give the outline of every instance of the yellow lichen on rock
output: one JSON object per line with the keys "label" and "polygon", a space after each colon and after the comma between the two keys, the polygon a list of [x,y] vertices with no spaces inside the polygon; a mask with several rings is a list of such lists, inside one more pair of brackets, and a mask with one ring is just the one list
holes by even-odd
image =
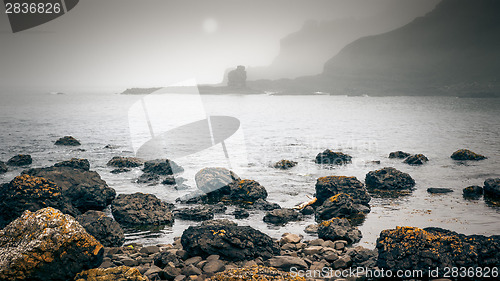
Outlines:
{"label": "yellow lichen on rock", "polygon": [[296,276],[292,276],[291,273],[282,271],[272,267],[258,266],[252,266],[243,268],[229,269],[218,273],[209,280],[216,281],[305,281],[305,278]]}
{"label": "yellow lichen on rock", "polygon": [[74,280],[77,281],[148,281],[148,278],[142,275],[137,268],[133,268],[125,266],[117,266],[119,267],[107,268],[108,269],[100,268],[96,268],[88,270],[83,271],[77,274]]}

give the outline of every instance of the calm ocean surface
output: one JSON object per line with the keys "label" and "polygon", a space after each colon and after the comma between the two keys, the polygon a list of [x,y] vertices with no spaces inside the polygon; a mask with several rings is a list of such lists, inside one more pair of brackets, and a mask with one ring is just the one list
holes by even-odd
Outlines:
{"label": "calm ocean surface", "polygon": [[[176,124],[181,125],[196,121],[207,115],[224,115],[238,118],[241,123],[239,130],[226,141],[229,160],[225,158],[221,145],[174,160],[186,169],[183,176],[191,188],[187,191],[177,191],[164,185],[150,186],[142,185],[132,182],[142,173],[138,169],[127,173],[114,175],[105,163],[114,156],[133,156],[137,145],[145,138],[140,131],[148,126],[139,120],[134,124],[134,106],[144,96],[131,96],[111,94],[17,95],[7,93],[0,96],[0,160],[5,161],[17,153],[31,154],[34,160],[32,167],[41,167],[74,157],[90,159],[91,167],[119,193],[141,192],[154,194],[169,202],[195,188],[194,174],[203,167],[216,166],[231,167],[241,178],[252,179],[265,186],[269,194],[269,201],[278,203],[283,207],[291,207],[314,196],[316,179],[321,176],[336,175],[354,176],[363,181],[367,172],[384,167],[391,166],[410,174],[417,183],[412,195],[398,199],[372,198],[371,204],[372,210],[360,228],[364,237],[359,245],[372,248],[381,230],[397,226],[440,227],[466,234],[492,235],[500,233],[500,207],[489,206],[483,199],[472,201],[462,199],[462,188],[471,185],[483,185],[485,178],[500,177],[500,99],[463,99],[448,97],[385,97],[228,95],[222,96],[191,96],[173,95],[161,104],[149,104],[151,123],[157,132]],[[262,221],[263,212],[253,210],[249,218],[236,221],[241,225],[250,225],[276,238],[287,231],[314,238],[303,231],[307,225],[314,223],[313,217],[281,227],[268,225]],[[187,227],[195,222],[176,220],[175,225],[158,232],[129,233],[126,239],[147,244],[169,243]],[[316,154],[328,148],[341,151],[353,156],[353,164],[331,168],[318,165],[312,162]],[[431,160],[423,166],[409,166],[398,160],[387,158],[389,152],[397,150],[424,154]],[[456,149],[465,148],[490,157],[484,161],[463,163],[454,161],[449,157]],[[58,147],[53,144],[57,138],[70,134],[81,141],[81,147]],[[282,158],[299,162],[298,166],[288,171],[277,170],[269,166]],[[428,187],[444,187],[454,189],[452,194],[432,195],[425,192]],[[0,182],[8,182],[22,170],[11,168],[9,172],[0,176]],[[215,216],[234,219],[229,208],[225,215]],[[114,149],[103,148],[110,143]]]}

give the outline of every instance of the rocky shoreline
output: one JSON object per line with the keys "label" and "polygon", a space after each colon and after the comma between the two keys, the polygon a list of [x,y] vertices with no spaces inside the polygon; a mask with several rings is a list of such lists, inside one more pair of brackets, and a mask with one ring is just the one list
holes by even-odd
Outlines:
{"label": "rocky shoreline", "polygon": [[[267,189],[254,180],[241,178],[232,171],[222,168],[204,168],[196,174],[195,179],[198,190],[174,202],[165,202],[150,194],[138,193],[118,195],[92,168],[87,159],[71,159],[47,167],[26,169],[11,181],[0,186],[0,280],[266,280],[398,280],[389,274],[417,270],[422,276],[403,277],[399,279],[429,279],[445,277],[446,268],[477,268],[495,270],[500,264],[500,236],[465,235],[438,228],[399,227],[382,231],[373,250],[356,245],[363,235],[357,228],[371,208],[370,203],[372,196],[396,197],[410,194],[416,184],[410,175],[391,167],[368,172],[364,183],[355,177],[331,176],[318,178],[315,187],[316,198],[292,208],[281,208],[278,204],[267,201]],[[175,176],[184,170],[169,158],[146,161],[131,157],[115,157],[108,162],[108,166],[127,172],[134,168],[142,168],[143,174],[138,179],[150,184],[162,184],[178,189],[185,188],[182,177]],[[125,244],[124,228],[144,229],[172,225],[176,219],[202,222],[191,225],[172,244],[142,245],[135,243]],[[312,215],[318,224],[307,226],[307,232],[317,235],[316,239],[306,240],[300,235],[285,232],[280,239],[274,239],[264,233],[249,226],[239,226],[237,220],[250,215],[248,209],[264,213],[263,223],[280,226]],[[483,186],[464,187],[464,199],[476,199],[484,195],[485,200],[498,203],[500,196],[500,179],[486,179]],[[349,165],[352,156],[326,149],[313,160],[319,165]],[[423,165],[430,160],[422,154],[412,154],[399,151],[390,153],[389,158],[399,158],[409,165]],[[6,163],[0,162],[0,172],[7,171],[9,166],[29,167],[32,162],[30,155],[16,155]],[[459,150],[450,156],[456,161],[479,161],[487,158],[467,150]],[[228,205],[237,206],[233,214],[236,220],[214,220],[214,213],[225,213]],[[299,163],[282,159],[273,166],[277,169],[290,169]],[[76,139],[68,136],[56,141],[56,145],[80,145]],[[449,279],[484,280],[479,276],[469,277]],[[192,207],[176,207],[177,203],[192,204]],[[111,211],[112,217],[103,212],[106,207]],[[441,193],[436,187],[432,192]]]}

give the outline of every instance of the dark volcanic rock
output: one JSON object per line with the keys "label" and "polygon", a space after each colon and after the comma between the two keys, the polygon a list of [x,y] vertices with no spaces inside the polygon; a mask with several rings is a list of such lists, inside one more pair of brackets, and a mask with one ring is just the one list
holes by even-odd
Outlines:
{"label": "dark volcanic rock", "polygon": [[389,158],[399,158],[403,159],[411,155],[409,154],[411,153],[407,153],[402,151],[394,151],[396,152],[392,152],[389,154]]}
{"label": "dark volcanic rock", "polygon": [[116,156],[109,160],[107,164],[107,165],[119,168],[131,168],[138,167],[143,165],[144,161],[138,158],[132,157],[124,157]]}
{"label": "dark volcanic rock", "polygon": [[158,183],[160,180],[160,176],[156,174],[150,173],[142,173],[144,174],[140,175],[136,181],[137,183],[146,184],[158,184]]}
{"label": "dark volcanic rock", "polygon": [[276,209],[272,211],[266,213],[264,217],[263,216],[263,221],[269,223],[283,225],[291,221],[297,221],[302,219],[302,214],[296,210],[292,209],[282,208],[284,209]]}
{"label": "dark volcanic rock", "polygon": [[51,167],[30,169],[22,172],[22,174],[29,174],[27,175],[42,177],[52,181],[62,188],[63,194],[64,196],[68,197],[72,204],[79,209],[82,213],[88,210],[101,210],[111,203],[116,194],[115,190],[109,187],[104,180],[102,180],[98,173],[94,171],[89,171],[62,166],[64,167]]}
{"label": "dark volcanic rock", "polygon": [[130,169],[126,168],[119,168],[115,169],[114,168],[111,172],[110,170],[110,173],[115,174],[125,173],[131,171]]}
{"label": "dark volcanic rock", "polygon": [[339,240],[345,240],[350,244],[359,242],[362,236],[360,231],[356,227],[352,227],[348,220],[344,218],[333,218],[333,219],[326,221],[321,222],[318,227],[318,237],[325,240],[330,240],[334,241]]}
{"label": "dark volcanic rock", "polygon": [[93,237],[87,233],[83,227],[72,217],[52,208],[44,208],[34,213],[27,211],[20,217],[11,223],[0,232],[0,280],[72,280],[77,273],[83,270],[98,266],[102,263],[104,249],[102,245]]}
{"label": "dark volcanic rock", "polygon": [[409,190],[413,188],[415,184],[415,182],[409,174],[400,171],[394,168],[390,167],[385,167],[385,168],[367,173],[366,175],[365,182],[368,190],[392,191]]}
{"label": "dark volcanic rock", "polygon": [[7,165],[14,166],[23,166],[32,164],[32,159],[30,155],[19,154],[14,156],[7,161]]}
{"label": "dark volcanic rock", "polygon": [[278,204],[276,203],[267,202],[269,201],[262,199],[258,199],[250,206],[254,209],[260,210],[271,211],[276,209],[280,209],[282,207]]}
{"label": "dark volcanic rock", "polygon": [[104,212],[92,210],[88,210],[85,214],[81,215],[76,218],[80,224],[84,227],[87,232],[98,240],[103,246],[108,247],[117,247],[122,246],[125,240],[124,232],[118,223],[111,218],[106,216]]}
{"label": "dark volcanic rock", "polygon": [[335,152],[331,150],[328,149],[320,153],[316,156],[315,162],[318,164],[334,164],[339,165],[351,163],[351,161],[352,157],[348,155],[341,152]]}
{"label": "dark volcanic rock", "polygon": [[23,175],[15,178],[9,183],[0,185],[0,228],[4,226],[21,215],[26,210],[35,211],[47,207],[53,207],[58,209],[65,213],[75,216],[80,212],[71,204],[67,198],[63,196],[61,188],[54,183],[46,179],[38,177],[34,177],[27,175]]}
{"label": "dark volcanic rock", "polygon": [[233,172],[224,168],[205,168],[196,173],[195,177],[195,181],[198,188],[200,190],[205,194],[207,194],[207,200],[213,202],[220,201],[222,197],[230,194],[230,184],[236,183],[240,181],[240,178]]}
{"label": "dark volcanic rock", "polygon": [[294,161],[288,160],[281,160],[277,162],[273,165],[274,168],[286,170],[287,169],[289,169],[297,165],[298,163]]}
{"label": "dark volcanic rock", "polygon": [[55,145],[73,146],[78,146],[82,144],[72,136],[65,136],[63,137],[58,139],[55,143]]}
{"label": "dark volcanic rock", "polygon": [[412,155],[406,158],[403,162],[410,165],[421,165],[428,161],[428,159],[425,155],[421,154],[414,154],[416,155]]}
{"label": "dark volcanic rock", "polygon": [[203,206],[195,206],[197,207],[185,208],[177,209],[173,211],[175,218],[186,220],[200,221],[213,219],[214,217],[214,212],[210,208]]}
{"label": "dark volcanic rock", "polygon": [[483,187],[479,186],[469,186],[463,189],[463,197],[466,198],[472,199],[476,199],[482,196],[483,194]]}
{"label": "dark volcanic rock", "polygon": [[74,280],[77,281],[126,281],[148,281],[149,279],[141,274],[137,268],[130,267],[126,266],[117,266],[119,267],[107,268],[96,268],[83,271],[77,274]]}
{"label": "dark volcanic rock", "polygon": [[244,203],[252,203],[259,199],[266,199],[268,195],[266,189],[257,182],[253,180],[240,180],[239,182],[235,182],[230,185],[230,197],[231,201],[235,203],[239,202]]}
{"label": "dark volcanic rock", "polygon": [[171,175],[185,171],[184,170],[184,169],[176,164],[174,161],[166,159],[158,159],[154,160],[146,161],[144,164],[143,172],[146,173],[150,173],[160,175]]}
{"label": "dark volcanic rock", "polygon": [[8,168],[6,164],[2,161],[0,161],[0,174],[6,173],[8,170]]}
{"label": "dark volcanic rock", "polygon": [[427,191],[429,193],[436,194],[449,193],[453,192],[453,190],[449,188],[428,188]]}
{"label": "dark volcanic rock", "polygon": [[206,257],[210,255],[218,255],[222,258],[232,261],[245,260],[250,260],[259,257],[266,259],[279,254],[280,250],[279,246],[272,238],[265,234],[248,226],[219,226],[210,225],[206,226],[191,226],[184,231],[181,238],[181,243],[185,251],[191,256],[199,256]]}
{"label": "dark volcanic rock", "polygon": [[484,183],[484,193],[486,196],[490,196],[496,198],[500,198],[500,178],[489,178],[491,179],[486,179]]}
{"label": "dark volcanic rock", "polygon": [[316,209],[316,221],[328,220],[333,218],[338,217],[346,218],[359,213],[353,200],[350,196],[344,193],[340,193],[331,197],[324,201],[324,203]]}
{"label": "dark volcanic rock", "polygon": [[54,167],[69,167],[82,170],[89,171],[90,169],[90,164],[88,160],[86,159],[81,159],[73,158],[67,161],[57,162],[59,163],[54,164]]}
{"label": "dark volcanic rock", "polygon": [[485,156],[478,154],[466,149],[461,149],[456,151],[455,151],[450,157],[455,160],[479,160],[488,159]]}
{"label": "dark volcanic rock", "polygon": [[398,227],[394,229],[383,230],[377,240],[377,247],[379,255],[377,264],[379,268],[395,270],[423,270],[424,276],[428,276],[428,270],[439,268],[441,278],[445,267],[466,267],[464,268],[493,267],[498,266],[500,259],[500,236],[495,236],[487,237],[479,235],[468,236],[447,230],[438,228],[427,228],[421,229],[413,227]]}
{"label": "dark volcanic rock", "polygon": [[237,209],[233,212],[233,216],[234,215],[236,219],[242,219],[246,218],[250,216],[249,212],[244,209],[239,208]]}
{"label": "dark volcanic rock", "polygon": [[135,193],[133,194],[120,194],[113,202],[111,206],[112,212],[114,217],[120,224],[128,226],[153,225],[172,225],[174,218],[167,203],[163,202],[155,196],[151,194]]}
{"label": "dark volcanic rock", "polygon": [[315,188],[316,192],[317,204],[321,204],[327,199],[340,193],[344,193],[352,197],[354,203],[366,205],[370,202],[371,198],[363,184],[356,177],[334,176],[328,176],[324,177],[318,178]]}

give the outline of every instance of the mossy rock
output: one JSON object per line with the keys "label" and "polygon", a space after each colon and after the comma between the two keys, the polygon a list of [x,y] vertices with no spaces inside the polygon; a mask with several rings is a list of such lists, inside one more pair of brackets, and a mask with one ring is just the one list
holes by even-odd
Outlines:
{"label": "mossy rock", "polygon": [[126,266],[117,266],[119,267],[107,268],[96,268],[80,272],[76,276],[74,280],[77,281],[148,281],[148,278],[142,275],[137,268],[133,268]]}

